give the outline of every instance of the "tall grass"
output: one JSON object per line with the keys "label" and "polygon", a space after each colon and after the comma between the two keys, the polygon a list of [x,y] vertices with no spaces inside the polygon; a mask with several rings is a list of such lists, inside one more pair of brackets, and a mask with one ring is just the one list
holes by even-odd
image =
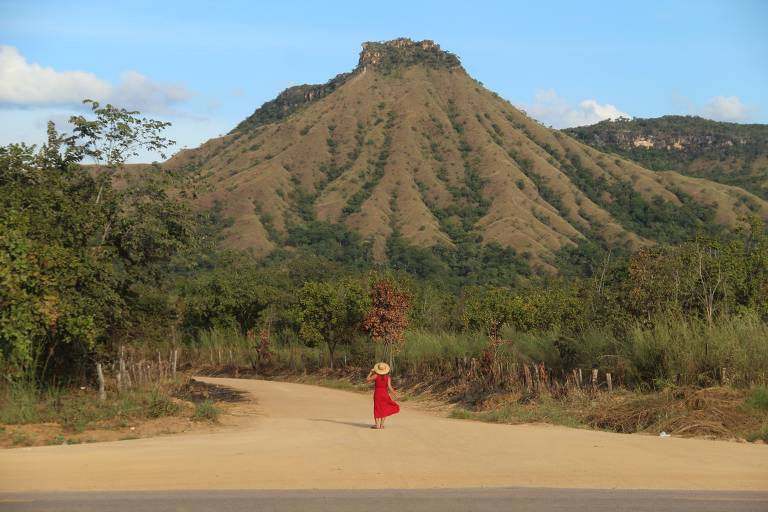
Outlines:
{"label": "tall grass", "polygon": [[254,341],[245,336],[236,329],[230,328],[215,328],[200,332],[197,338],[190,341],[185,351],[187,360],[191,360],[200,365],[206,364],[213,366],[235,365],[240,366],[253,366],[257,359]]}
{"label": "tall grass", "polygon": [[459,357],[471,357],[479,355],[487,343],[487,338],[479,333],[475,332],[433,332],[422,330],[415,330],[406,333],[404,347],[398,358],[408,364],[415,363],[431,362]]}
{"label": "tall grass", "polygon": [[635,364],[641,375],[647,379],[665,379],[680,384],[710,385],[719,380],[724,380],[728,383],[740,386],[767,382],[768,376],[768,327],[754,312],[718,321],[711,328],[703,321],[694,320],[664,319],[649,328],[636,327],[630,331],[627,343],[622,347],[623,355]]}
{"label": "tall grass", "polygon": [[[601,373],[612,372],[615,384],[631,387],[662,388],[669,384],[705,386],[720,383],[743,387],[768,382],[768,326],[754,312],[719,320],[711,327],[701,319],[659,318],[650,326],[639,323],[626,328],[625,334],[620,337],[601,326],[590,327],[580,333],[565,335],[559,332],[517,332],[507,327],[501,334],[505,341],[498,349],[496,355],[502,372],[522,372],[523,365],[543,363],[552,377],[563,378],[575,367],[589,372],[595,366]],[[263,361],[257,346],[258,341],[234,330],[213,329],[202,333],[183,348],[184,362],[195,367],[244,367],[301,372],[310,372],[331,366],[326,345],[306,347],[291,330],[272,335],[269,357]],[[395,358],[396,370],[404,374],[430,370],[435,374],[465,371],[472,360],[479,360],[488,345],[487,337],[483,332],[412,329],[406,332],[402,349]],[[364,336],[340,342],[336,351],[335,366],[365,368],[384,355],[382,347]]]}

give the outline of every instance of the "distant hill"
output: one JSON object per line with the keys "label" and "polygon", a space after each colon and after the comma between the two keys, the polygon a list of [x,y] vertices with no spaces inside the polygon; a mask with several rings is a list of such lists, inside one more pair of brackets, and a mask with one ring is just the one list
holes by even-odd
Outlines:
{"label": "distant hill", "polygon": [[323,84],[292,87],[262,106],[227,135],[208,141],[198,148],[182,151],[163,165],[184,172],[189,182],[188,195],[201,208],[212,208],[231,221],[222,228],[226,245],[266,256],[278,249],[289,251],[327,233],[343,247],[365,243],[378,261],[393,257],[404,248],[426,248],[458,268],[470,252],[483,264],[499,255],[512,256],[524,267],[554,271],[562,254],[590,243],[630,250],[653,243],[682,241],[698,231],[713,232],[736,225],[740,216],[753,213],[768,218],[768,203],[742,189],[669,171],[653,171],[628,158],[605,153],[565,133],[543,127],[468,75],[457,57],[430,41],[395,40],[381,43],[364,43],[357,68]]}
{"label": "distant hill", "polygon": [[593,125],[562,130],[567,134],[599,150],[619,154],[653,170],[674,170],[687,175],[701,177],[726,184],[739,186],[768,200],[768,125],[727,123],[689,116],[665,116],[660,118],[605,121]]}

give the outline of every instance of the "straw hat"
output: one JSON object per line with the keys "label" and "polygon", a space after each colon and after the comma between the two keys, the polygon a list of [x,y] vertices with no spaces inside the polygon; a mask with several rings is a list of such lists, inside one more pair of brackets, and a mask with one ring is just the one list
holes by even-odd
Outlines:
{"label": "straw hat", "polygon": [[379,362],[374,366],[373,371],[378,374],[381,375],[385,375],[389,373],[391,369],[389,365],[388,364],[383,362]]}

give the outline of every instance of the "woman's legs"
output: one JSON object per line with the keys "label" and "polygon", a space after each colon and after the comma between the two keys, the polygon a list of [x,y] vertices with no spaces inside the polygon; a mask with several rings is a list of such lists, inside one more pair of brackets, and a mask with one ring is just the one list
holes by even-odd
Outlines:
{"label": "woman's legs", "polygon": [[378,428],[382,428],[383,424],[383,418],[375,418],[375,428],[380,429]]}
{"label": "woman's legs", "polygon": [[380,423],[379,428],[384,428],[385,417],[381,417],[383,418],[380,418]]}

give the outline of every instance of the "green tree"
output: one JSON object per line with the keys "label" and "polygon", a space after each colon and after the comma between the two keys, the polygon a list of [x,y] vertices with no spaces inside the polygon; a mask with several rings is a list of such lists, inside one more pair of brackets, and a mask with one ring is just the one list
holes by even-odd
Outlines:
{"label": "green tree", "polygon": [[61,137],[51,122],[48,126],[48,140],[38,153],[33,145],[13,144],[0,148],[0,260],[0,359],[12,375],[55,379],[86,378],[91,370],[91,360],[108,349],[111,338],[150,318],[148,312],[162,313],[157,319],[165,321],[170,305],[158,309],[157,293],[165,284],[162,279],[171,260],[196,237],[187,209],[149,182],[115,191],[111,184],[111,175],[96,178],[78,162],[87,155],[105,159],[113,170],[140,147],[154,149],[170,142],[158,133],[168,124],[134,117],[132,113],[109,106],[102,110],[95,104],[96,121],[76,120],[75,136]]}
{"label": "green tree", "polygon": [[183,285],[182,292],[185,302],[185,325],[190,332],[217,327],[235,328],[243,334],[257,327],[266,311],[273,305],[284,301],[285,297],[281,290],[287,287],[278,285],[275,274],[258,268],[254,262],[245,258],[227,257],[216,268],[207,272],[200,272],[198,276]]}
{"label": "green tree", "polygon": [[361,328],[361,324],[370,306],[370,298],[359,282],[348,279],[336,280],[338,281],[308,282],[299,290],[297,309],[298,307],[299,335],[307,344],[326,344],[329,352],[331,369],[334,367],[334,356],[337,345],[344,342],[350,343]]}

